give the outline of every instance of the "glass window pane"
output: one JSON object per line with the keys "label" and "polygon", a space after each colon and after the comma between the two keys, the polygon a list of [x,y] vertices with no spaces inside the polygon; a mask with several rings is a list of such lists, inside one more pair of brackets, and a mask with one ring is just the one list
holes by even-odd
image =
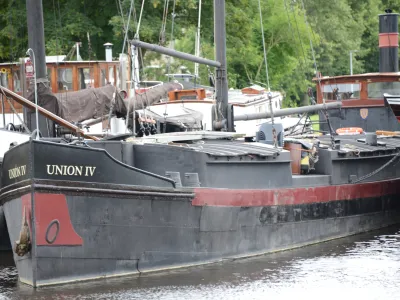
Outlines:
{"label": "glass window pane", "polygon": [[58,77],[57,81],[58,79],[57,85],[58,83],[58,90],[59,92],[64,91],[71,91],[73,90],[72,83],[73,77],[71,68],[59,68],[57,72]]}
{"label": "glass window pane", "polygon": [[394,95],[399,95],[400,93],[400,82],[374,82],[368,84],[368,98],[377,99],[383,99],[383,94],[386,93]]}
{"label": "glass window pane", "polygon": [[51,68],[47,68],[47,76],[49,83],[50,88],[52,86],[51,83],[52,78],[51,74],[52,70]]}
{"label": "glass window pane", "polygon": [[100,70],[100,86],[105,86],[107,84],[106,69],[102,68]]}
{"label": "glass window pane", "polygon": [[121,83],[119,73],[119,67],[117,67],[116,70],[117,85],[117,88],[121,89],[122,87],[121,88]]}
{"label": "glass window pane", "polygon": [[341,100],[346,100],[359,99],[360,97],[360,84],[356,83],[349,83],[343,84],[345,83],[341,84],[333,84],[329,85],[327,84],[323,85],[323,95],[324,99],[329,100],[337,100],[337,94],[339,94]]}
{"label": "glass window pane", "polygon": [[93,68],[78,68],[78,89],[83,89],[90,88],[94,87],[94,79]]}
{"label": "glass window pane", "polygon": [[14,70],[16,71],[13,71],[13,80],[14,88],[14,92],[17,92],[15,93],[21,92],[21,84],[20,75],[18,70]]}
{"label": "glass window pane", "polygon": [[7,88],[9,87],[8,84],[8,74],[9,70],[7,69],[4,73],[3,71],[5,70],[2,70],[0,78],[0,85]]}
{"label": "glass window pane", "polygon": [[109,82],[112,86],[113,85],[115,84],[114,77],[114,67],[109,67],[109,72],[108,74],[109,78]]}

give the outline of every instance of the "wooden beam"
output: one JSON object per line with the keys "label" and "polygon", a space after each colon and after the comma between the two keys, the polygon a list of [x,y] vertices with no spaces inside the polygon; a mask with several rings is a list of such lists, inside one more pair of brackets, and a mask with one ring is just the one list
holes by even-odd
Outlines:
{"label": "wooden beam", "polygon": [[57,73],[58,68],[56,68],[53,66],[49,66],[49,67],[51,71],[51,84],[52,92],[55,93],[59,92],[58,90]]}
{"label": "wooden beam", "polygon": [[94,140],[99,140],[99,138],[86,134],[83,130],[69,122],[65,120],[45,109],[36,104],[4,87],[0,87],[1,90],[6,96],[11,98],[23,106],[34,111],[37,107],[40,114],[53,121],[64,127],[69,129],[74,132],[86,138]]}
{"label": "wooden beam", "polygon": [[80,88],[80,84],[78,72],[78,69],[76,65],[73,65],[72,70],[72,90],[74,91],[78,91]]}

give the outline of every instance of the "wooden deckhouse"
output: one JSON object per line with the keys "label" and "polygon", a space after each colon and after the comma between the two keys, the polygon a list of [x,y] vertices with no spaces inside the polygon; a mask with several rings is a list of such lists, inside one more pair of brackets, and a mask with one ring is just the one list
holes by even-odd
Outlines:
{"label": "wooden deckhouse", "polygon": [[[400,95],[400,72],[381,72],[379,73],[370,73],[330,77],[328,76],[320,77],[319,83],[317,78],[313,78],[316,83],[317,97],[318,104],[322,104],[324,99],[326,103],[337,101],[342,101],[342,108],[338,111],[329,111],[328,113],[333,129],[344,127],[360,127],[367,131],[373,131],[385,127],[394,130],[399,130],[399,126],[400,116],[399,111],[393,113],[389,106],[385,104],[384,94]],[[322,130],[329,132],[328,124],[322,125]],[[319,120],[325,120],[325,116],[321,115]]]}
{"label": "wooden deckhouse", "polygon": [[[391,72],[389,73],[370,73],[354,75],[340,76],[330,77],[328,76],[320,78],[321,86],[317,85],[317,96],[319,104],[323,103],[323,97],[326,102],[330,102],[339,100],[338,97],[343,101],[343,107],[378,107],[384,105],[384,93],[393,94],[400,94],[400,72],[396,73]],[[313,81],[317,81],[316,77]]]}
{"label": "wooden deckhouse", "polygon": [[[53,93],[67,93],[71,91],[76,91],[93,87],[95,88],[103,86],[107,84],[119,85],[119,61],[63,61],[63,56],[59,57],[46,57],[47,75]],[[26,97],[29,85],[29,80],[24,75],[24,59],[20,62],[8,63],[0,63],[0,85],[5,87],[21,95]],[[13,112],[7,101],[4,101],[4,113],[11,113]],[[22,113],[22,106],[15,102],[14,106],[18,113]]]}

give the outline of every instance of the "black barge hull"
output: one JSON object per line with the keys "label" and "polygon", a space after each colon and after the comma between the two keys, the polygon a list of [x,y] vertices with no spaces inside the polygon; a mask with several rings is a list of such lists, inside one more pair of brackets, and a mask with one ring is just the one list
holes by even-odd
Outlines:
{"label": "black barge hull", "polygon": [[[33,141],[19,146],[8,152],[6,171],[3,175],[9,175],[1,194],[0,202],[3,206],[12,245],[21,238],[24,228],[29,232],[30,250],[21,256],[14,254],[20,281],[36,287],[48,285],[179,268],[284,250],[329,240],[400,223],[399,202],[400,180],[395,171],[391,170],[392,179],[363,183],[257,189],[235,189],[208,187],[177,188],[172,180],[131,167],[116,160],[103,150],[60,145]],[[58,156],[65,150],[70,156]],[[56,146],[58,153],[51,151]]]}
{"label": "black barge hull", "polygon": [[[351,199],[338,199],[327,201],[300,203],[277,205],[268,195],[262,196],[262,192],[233,194],[228,191],[195,190],[191,193],[170,194],[159,192],[125,190],[120,188],[107,191],[103,187],[83,186],[79,188],[72,186],[56,187],[40,183],[35,184],[33,198],[30,192],[5,203],[6,218],[10,228],[11,240],[18,241],[21,229],[23,210],[35,221],[32,230],[34,244],[31,252],[23,257],[15,257],[21,282],[37,286],[171,269],[219,261],[225,259],[250,256],[307,245],[383,227],[400,222],[399,203],[394,195],[388,194],[376,184],[359,185],[352,190],[379,190],[371,195],[364,191]],[[216,197],[223,197],[224,205],[214,206]],[[400,183],[392,181],[384,184],[391,189]]]}
{"label": "black barge hull", "polygon": [[6,224],[3,208],[4,207],[0,206],[0,251],[10,251],[11,249],[10,241]]}

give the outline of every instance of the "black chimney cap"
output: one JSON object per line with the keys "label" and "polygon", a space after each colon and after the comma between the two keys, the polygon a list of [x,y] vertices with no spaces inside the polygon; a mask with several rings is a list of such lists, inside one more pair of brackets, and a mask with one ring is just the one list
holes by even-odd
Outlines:
{"label": "black chimney cap", "polygon": [[386,9],[385,12],[388,13],[388,14],[393,12],[392,9]]}

